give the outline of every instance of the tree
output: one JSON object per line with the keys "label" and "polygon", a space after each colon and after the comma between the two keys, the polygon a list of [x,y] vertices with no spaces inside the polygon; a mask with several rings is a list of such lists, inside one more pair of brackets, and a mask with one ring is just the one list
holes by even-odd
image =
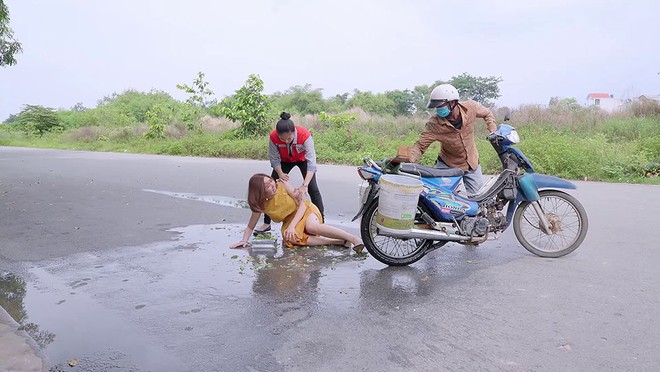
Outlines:
{"label": "tree", "polygon": [[359,107],[368,112],[375,115],[388,115],[392,116],[396,114],[396,104],[385,94],[374,94],[370,92],[362,92],[356,89],[353,96],[347,100],[347,107]]}
{"label": "tree", "polygon": [[301,114],[316,114],[326,109],[326,103],[323,98],[322,93],[322,89],[318,88],[313,90],[310,84],[306,84],[303,86],[295,86],[291,87],[283,93],[277,92],[270,96],[272,105],[279,111],[293,112]]}
{"label": "tree", "polygon": [[344,93],[342,94],[337,94],[333,97],[326,100],[327,111],[332,112],[339,112],[347,109],[346,103],[351,94],[347,93]]}
{"label": "tree", "polygon": [[78,103],[71,107],[71,111],[76,112],[83,112],[88,110],[88,108],[84,107],[83,103],[82,102],[78,102]]}
{"label": "tree", "polygon": [[264,135],[270,132],[270,127],[268,124],[268,113],[270,106],[269,102],[266,96],[262,94],[263,88],[263,82],[257,74],[250,74],[244,86],[237,90],[234,96],[228,97],[220,104],[220,111],[225,117],[234,122],[238,122],[242,125],[237,129],[237,133],[242,136],[257,136]]}
{"label": "tree", "polygon": [[583,108],[578,102],[576,98],[573,97],[560,99],[559,97],[552,97],[549,102],[549,107],[556,109],[566,109],[570,110],[575,111],[579,110]]}
{"label": "tree", "polygon": [[202,131],[202,123],[199,119],[205,114],[210,113],[217,116],[217,99],[209,99],[214,96],[214,92],[208,87],[209,83],[203,80],[205,75],[201,70],[197,75],[197,78],[193,80],[192,86],[184,84],[176,84],[177,88],[191,95],[186,100],[187,108],[181,111],[180,115],[187,126],[188,130],[193,130]]}
{"label": "tree", "polygon": [[193,85],[189,86],[185,84],[177,84],[176,87],[191,95],[186,101],[189,105],[203,108],[206,110],[215,105],[216,103],[215,99],[209,100],[215,93],[208,87],[209,83],[203,80],[205,75],[201,70],[197,75],[197,78],[193,80]]}
{"label": "tree", "polygon": [[3,124],[8,124],[15,123],[17,121],[18,115],[16,114],[10,114],[8,118],[4,120]]}
{"label": "tree", "polygon": [[489,99],[496,99],[500,97],[498,84],[502,81],[502,77],[475,77],[463,72],[461,75],[452,77],[449,83],[453,85],[458,91],[461,99],[472,99],[488,107],[493,106]]}
{"label": "tree", "polygon": [[415,86],[412,92],[413,98],[414,100],[415,114],[420,114],[426,112],[427,106],[432,88],[426,85],[418,85],[420,86]]}
{"label": "tree", "polygon": [[24,131],[29,134],[37,134],[41,137],[45,132],[49,132],[55,129],[61,129],[62,127],[55,111],[51,108],[35,105],[25,105],[21,112],[18,114],[17,122]]}
{"label": "tree", "polygon": [[14,39],[13,32],[9,25],[10,18],[9,17],[9,12],[3,0],[0,0],[0,66],[11,66],[17,63],[14,56],[22,52],[22,47],[20,43]]}
{"label": "tree", "polygon": [[406,116],[410,116],[416,112],[416,107],[415,103],[416,99],[415,91],[405,90],[394,90],[385,92],[385,96],[389,98],[394,104],[395,108],[395,115]]}

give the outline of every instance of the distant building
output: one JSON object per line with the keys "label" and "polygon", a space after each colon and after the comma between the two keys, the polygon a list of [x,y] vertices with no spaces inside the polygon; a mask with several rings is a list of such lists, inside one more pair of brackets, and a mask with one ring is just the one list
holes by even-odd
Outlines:
{"label": "distant building", "polygon": [[596,106],[608,112],[612,112],[621,108],[623,104],[623,100],[614,97],[612,94],[606,93],[590,93],[587,97],[587,106]]}
{"label": "distant building", "polygon": [[638,100],[643,101],[652,101],[659,102],[660,104],[660,94],[656,94],[658,95],[642,95],[638,97]]}

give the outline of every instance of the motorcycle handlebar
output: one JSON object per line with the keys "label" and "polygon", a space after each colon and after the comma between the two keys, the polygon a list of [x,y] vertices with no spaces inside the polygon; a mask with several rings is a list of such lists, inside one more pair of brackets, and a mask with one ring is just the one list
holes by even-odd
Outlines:
{"label": "motorcycle handlebar", "polygon": [[374,160],[369,157],[365,157],[364,159],[363,157],[363,162],[369,166],[374,167],[380,170],[381,170],[381,168]]}

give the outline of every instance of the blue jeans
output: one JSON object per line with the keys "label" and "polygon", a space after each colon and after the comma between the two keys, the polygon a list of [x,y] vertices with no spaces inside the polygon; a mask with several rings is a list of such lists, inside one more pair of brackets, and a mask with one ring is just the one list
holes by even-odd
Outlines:
{"label": "blue jeans", "polygon": [[[464,172],[463,181],[465,189],[468,194],[476,194],[483,184],[483,179],[482,170],[480,165],[474,170],[470,169]],[[443,168],[451,168],[446,164],[439,159],[436,161],[435,168],[445,169]]]}

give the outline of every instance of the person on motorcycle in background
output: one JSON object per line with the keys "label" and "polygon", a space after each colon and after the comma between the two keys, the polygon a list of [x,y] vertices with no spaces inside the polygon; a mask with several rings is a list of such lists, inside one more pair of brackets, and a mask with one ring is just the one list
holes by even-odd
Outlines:
{"label": "person on motorcycle in background", "polygon": [[434,115],[430,118],[416,143],[409,150],[408,161],[416,163],[432,143],[436,141],[440,142],[441,149],[434,167],[439,168],[461,168],[464,172],[463,180],[466,191],[470,194],[476,193],[483,184],[483,177],[474,136],[476,118],[483,118],[490,134],[497,129],[494,116],[489,109],[472,100],[459,102],[459,94],[456,88],[449,84],[441,84],[432,90],[427,108],[436,110]]}
{"label": "person on motorcycle in background", "polygon": [[[316,181],[316,173],[317,169],[316,156],[312,135],[305,127],[295,126],[289,113],[282,112],[274,130],[270,133],[268,153],[271,165],[273,169],[271,176],[274,180],[281,179],[289,182],[289,172],[296,166],[300,169],[303,179],[302,185],[298,189],[303,195],[309,194],[311,201],[319,210],[322,218],[324,218],[324,209],[322,197]],[[254,235],[265,232],[270,230],[271,217],[264,213],[264,224],[254,230]]]}

